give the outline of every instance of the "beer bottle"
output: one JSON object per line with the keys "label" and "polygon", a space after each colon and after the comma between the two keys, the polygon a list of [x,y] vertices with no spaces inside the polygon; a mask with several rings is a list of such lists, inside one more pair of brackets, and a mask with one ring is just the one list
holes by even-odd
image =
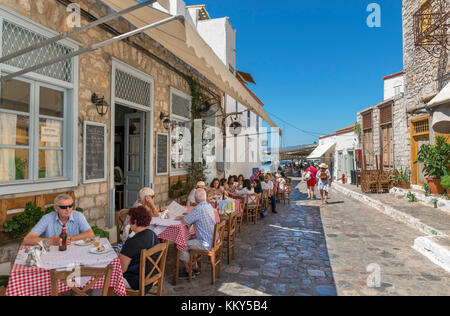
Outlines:
{"label": "beer bottle", "polygon": [[59,251],[66,251],[67,249],[67,237],[66,228],[67,227],[63,226],[62,231],[60,235],[60,240]]}

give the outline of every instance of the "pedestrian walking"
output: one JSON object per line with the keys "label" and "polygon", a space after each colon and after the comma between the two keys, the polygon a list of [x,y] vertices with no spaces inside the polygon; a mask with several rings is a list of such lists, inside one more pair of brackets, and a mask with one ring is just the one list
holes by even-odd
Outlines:
{"label": "pedestrian walking", "polygon": [[320,192],[321,198],[321,205],[328,204],[328,196],[329,190],[331,186],[331,175],[329,171],[328,167],[329,166],[324,163],[323,163],[319,165],[319,170],[317,173],[317,178],[318,188]]}
{"label": "pedestrian walking", "polygon": [[308,164],[308,166],[305,172],[304,178],[306,182],[307,180],[307,187],[308,199],[314,200],[314,192],[316,184],[316,178],[317,170],[314,166],[313,164]]}

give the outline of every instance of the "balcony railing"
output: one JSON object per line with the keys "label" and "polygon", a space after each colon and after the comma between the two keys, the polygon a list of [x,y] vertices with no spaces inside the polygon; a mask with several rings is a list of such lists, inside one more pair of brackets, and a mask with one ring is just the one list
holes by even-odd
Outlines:
{"label": "balcony railing", "polygon": [[450,46],[449,22],[450,14],[450,8],[448,0],[426,0],[414,15],[414,23],[415,45],[422,48],[435,57],[440,57],[443,53],[447,51]]}

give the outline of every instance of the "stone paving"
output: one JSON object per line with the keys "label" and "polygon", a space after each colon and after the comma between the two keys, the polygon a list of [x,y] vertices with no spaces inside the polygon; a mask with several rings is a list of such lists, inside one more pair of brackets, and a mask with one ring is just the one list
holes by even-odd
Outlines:
{"label": "stone paving", "polygon": [[[275,296],[360,295],[450,295],[450,275],[411,248],[414,239],[421,234],[401,223],[397,223],[389,217],[354,200],[343,198],[337,193],[331,195],[330,204],[320,208],[320,200],[307,201],[304,184],[294,179],[290,205],[278,204],[278,214],[269,213],[267,218],[259,220],[257,225],[243,225],[243,230],[237,240],[236,258],[228,265],[224,254],[221,276],[213,287],[210,282],[210,265],[204,264],[203,273],[191,282],[181,279],[176,287],[171,284],[173,257],[173,249],[169,251],[163,295],[197,296],[220,296],[227,295],[248,296],[271,295]],[[367,280],[375,276],[378,268],[380,272],[380,288],[369,288]],[[374,268],[375,273],[366,271],[368,266]]]}

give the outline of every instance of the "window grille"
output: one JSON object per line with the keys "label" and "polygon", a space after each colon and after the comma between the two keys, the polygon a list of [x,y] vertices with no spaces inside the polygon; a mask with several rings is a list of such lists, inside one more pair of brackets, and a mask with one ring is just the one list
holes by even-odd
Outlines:
{"label": "window grille", "polygon": [[413,122],[414,134],[416,134],[429,133],[430,129],[429,128],[429,122],[428,118],[426,119],[415,122]]}
{"label": "window grille", "polygon": [[115,76],[115,89],[116,97],[121,99],[127,101],[137,104],[146,106],[151,108],[151,84],[148,82],[140,79],[126,72],[117,69]]}
{"label": "window grille", "polygon": [[183,117],[189,119],[191,118],[190,100],[173,93],[172,96],[172,114]]}
{"label": "window grille", "polygon": [[[5,56],[43,41],[48,38],[9,21],[3,19],[2,46],[3,56]],[[70,53],[74,50],[58,43],[52,43],[41,48],[14,58],[5,62],[8,65],[17,67],[23,69],[45,62]],[[67,82],[72,82],[72,59],[66,59],[66,60],[53,64],[35,71],[36,73],[60,80]]]}

